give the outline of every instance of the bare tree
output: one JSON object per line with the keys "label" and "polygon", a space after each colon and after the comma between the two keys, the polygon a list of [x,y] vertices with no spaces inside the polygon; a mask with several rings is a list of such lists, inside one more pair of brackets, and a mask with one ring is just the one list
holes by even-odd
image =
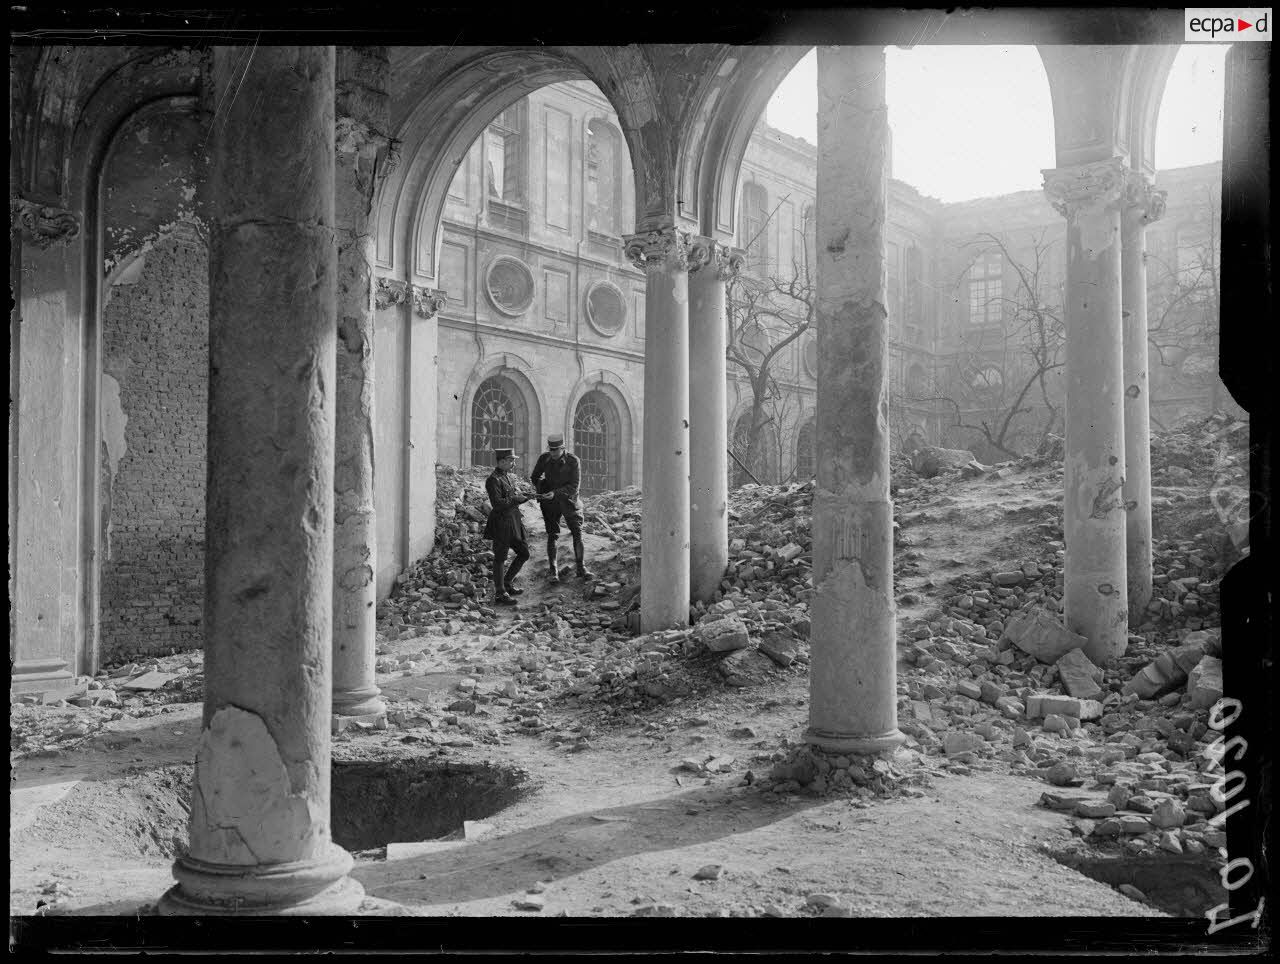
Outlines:
{"label": "bare tree", "polygon": [[[790,394],[778,377],[779,364],[785,353],[813,324],[815,300],[808,253],[809,233],[805,231],[804,260],[794,261],[789,270],[764,277],[740,274],[730,281],[727,288],[727,360],[741,370],[752,393],[745,447],[734,441],[735,453],[759,481],[776,482],[783,462],[785,415],[791,405]],[[747,240],[748,251],[756,244],[786,196],[781,198],[755,237]]]}
{"label": "bare tree", "polygon": [[1217,369],[1220,307],[1218,227],[1221,207],[1220,190],[1215,186],[1202,186],[1191,238],[1174,237],[1174,250],[1171,259],[1148,254],[1148,334],[1150,374],[1153,396],[1158,391],[1169,394],[1207,394],[1211,412],[1223,407]]}
{"label": "bare tree", "polygon": [[1011,292],[1005,290],[982,305],[1000,305],[1002,324],[978,327],[950,359],[936,398],[951,408],[953,420],[951,428],[978,438],[991,451],[1013,457],[1040,446],[1061,420],[1062,391],[1053,374],[1065,364],[1065,335],[1061,289],[1049,284],[1049,266],[1055,242],[1046,240],[1047,228],[1032,240],[1030,249],[1021,257],[1008,237],[984,232],[965,244],[979,256],[997,250],[1017,280]]}

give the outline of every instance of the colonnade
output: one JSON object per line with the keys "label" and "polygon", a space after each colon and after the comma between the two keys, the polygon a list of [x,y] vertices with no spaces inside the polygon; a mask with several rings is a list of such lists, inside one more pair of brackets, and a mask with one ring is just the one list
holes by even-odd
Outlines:
{"label": "colonnade", "polygon": [[[372,320],[375,301],[369,223],[375,163],[385,143],[385,57],[320,47],[260,47],[247,69],[236,48],[214,47],[213,76],[217,90],[239,88],[213,126],[205,710],[193,787],[190,852],[174,864],[178,884],[162,901],[168,911],[206,913],[343,913],[360,903],[349,855],[332,842],[329,819],[330,728],[333,717],[378,718],[385,712],[373,677]],[[888,136],[883,47],[818,48],[817,479],[813,501],[813,577],[809,743],[831,751],[872,753],[898,745],[888,419],[885,260]],[[1143,227],[1159,214],[1160,198],[1145,178],[1116,159],[1046,171],[1046,191],[1068,222],[1066,513],[1066,619],[1102,662],[1124,651],[1130,604],[1150,596],[1150,490],[1147,440]],[[720,240],[682,230],[672,222],[625,239],[626,255],[646,272],[641,622],[644,631],[688,624],[689,601],[714,594],[727,566],[726,284],[743,257]]]}

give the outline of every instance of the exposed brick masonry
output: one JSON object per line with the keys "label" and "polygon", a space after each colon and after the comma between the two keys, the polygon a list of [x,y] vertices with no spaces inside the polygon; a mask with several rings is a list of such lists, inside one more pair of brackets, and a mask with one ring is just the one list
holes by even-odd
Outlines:
{"label": "exposed brick masonry", "polygon": [[206,428],[208,361],[208,254],[198,240],[169,236],[149,251],[137,283],[116,285],[105,311],[102,337],[103,373],[118,381],[125,424],[125,448],[112,478],[109,460],[104,466],[104,517],[107,521],[101,569],[101,659],[201,647],[202,635]]}

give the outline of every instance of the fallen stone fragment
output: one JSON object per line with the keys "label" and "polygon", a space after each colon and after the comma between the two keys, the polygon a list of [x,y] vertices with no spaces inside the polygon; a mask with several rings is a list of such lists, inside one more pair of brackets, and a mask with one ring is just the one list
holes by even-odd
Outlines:
{"label": "fallen stone fragment", "polygon": [[464,835],[464,839],[469,841],[478,839],[491,833],[494,828],[492,824],[476,821],[468,821],[464,820],[463,825]]}
{"label": "fallen stone fragment", "polygon": [[1051,785],[1058,786],[1070,786],[1080,782],[1075,767],[1067,762],[1059,762],[1050,767],[1044,776]]}
{"label": "fallen stone fragment", "polygon": [[808,906],[825,908],[834,906],[840,904],[840,898],[836,895],[828,893],[815,892],[806,896],[806,903]]}
{"label": "fallen stone fragment", "polygon": [[944,753],[948,756],[952,756],[966,752],[975,752],[983,748],[987,743],[975,733],[967,731],[953,731],[946,734],[943,740]]}
{"label": "fallen stone fragment", "polygon": [[1133,885],[1125,883],[1118,886],[1119,892],[1135,901],[1146,903],[1148,899],[1144,893]]}
{"label": "fallen stone fragment", "polygon": [[854,916],[853,908],[842,904],[828,905],[824,908],[820,916],[824,918],[850,918]]}
{"label": "fallen stone fragment", "polygon": [[631,916],[636,917],[676,917],[676,909],[673,905],[662,903],[654,903],[642,905],[632,912]]}
{"label": "fallen stone fragment", "polygon": [[1155,827],[1165,830],[1181,827],[1185,821],[1185,813],[1180,803],[1170,798],[1164,798],[1157,803],[1150,817],[1150,821]]}
{"label": "fallen stone fragment", "polygon": [[1183,847],[1178,837],[1171,832],[1167,830],[1161,833],[1159,844],[1160,848],[1174,854],[1181,854],[1184,852]]}
{"label": "fallen stone fragment", "polygon": [[1083,797],[1043,792],[1040,799],[1040,805],[1050,809],[1068,812],[1078,813],[1080,807],[1087,803]]}
{"label": "fallen stone fragment", "polygon": [[1009,571],[997,573],[993,576],[993,582],[998,586],[1007,587],[1019,585],[1024,582],[1026,577],[1022,571]]}
{"label": "fallen stone fragment", "polygon": [[1080,649],[1087,645],[1086,638],[1067,629],[1053,616],[1041,610],[1029,610],[1016,613],[1006,624],[1004,633],[1019,649],[1044,663],[1053,664],[1072,649]]}
{"label": "fallen stone fragment", "polygon": [[956,693],[976,700],[981,698],[982,692],[980,685],[976,681],[970,680],[961,680],[956,685]]}
{"label": "fallen stone fragment", "polygon": [[709,864],[702,867],[693,875],[693,879],[714,881],[720,879],[724,869],[722,865],[718,864]]}
{"label": "fallen stone fragment", "polygon": [[1090,819],[1104,819],[1115,816],[1116,809],[1115,805],[1109,802],[1081,801],[1077,806],[1075,811],[1078,816]]}
{"label": "fallen stone fragment", "polygon": [[1212,707],[1223,695],[1222,661],[1214,656],[1204,656],[1188,676],[1187,692],[1191,697],[1192,708],[1205,709]]}
{"label": "fallen stone fragment", "polygon": [[790,666],[798,654],[799,646],[796,640],[780,634],[771,634],[764,637],[758,645],[758,650],[778,665],[784,668]]}
{"label": "fallen stone fragment", "polygon": [[512,905],[518,910],[537,911],[543,910],[545,905],[545,899],[539,894],[527,894],[512,901]]}
{"label": "fallen stone fragment", "polygon": [[151,691],[157,690],[178,677],[178,674],[163,673],[158,671],[151,671],[121,684],[119,688],[124,690]]}
{"label": "fallen stone fragment", "polygon": [[730,652],[747,647],[750,643],[747,627],[740,619],[732,616],[710,622],[703,621],[699,623],[693,637],[712,652]]}
{"label": "fallen stone fragment", "polygon": [[1098,681],[1102,678],[1102,671],[1090,661],[1082,649],[1075,649],[1061,657],[1055,665],[1058,670],[1060,680],[1063,687],[1071,697],[1082,699],[1094,699],[1103,693]]}

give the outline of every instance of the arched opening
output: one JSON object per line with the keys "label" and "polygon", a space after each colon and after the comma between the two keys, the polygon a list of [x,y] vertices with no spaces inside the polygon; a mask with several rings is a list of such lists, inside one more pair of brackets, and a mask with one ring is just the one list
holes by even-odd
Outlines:
{"label": "arched opening", "polygon": [[803,482],[813,478],[816,473],[815,422],[814,418],[808,418],[800,426],[796,435],[796,444],[794,477],[798,481]]}
{"label": "arched opening", "polygon": [[471,465],[490,467],[495,465],[493,451],[500,448],[515,448],[518,455],[527,457],[529,452],[520,450],[528,448],[529,426],[529,406],[519,386],[511,379],[500,374],[486,379],[478,386],[471,405],[470,431],[471,439]]}
{"label": "arched opening", "polygon": [[576,404],[573,421],[573,453],[579,458],[581,471],[580,490],[584,496],[620,488],[622,460],[621,447],[621,420],[614,402],[602,391],[590,391]]}

